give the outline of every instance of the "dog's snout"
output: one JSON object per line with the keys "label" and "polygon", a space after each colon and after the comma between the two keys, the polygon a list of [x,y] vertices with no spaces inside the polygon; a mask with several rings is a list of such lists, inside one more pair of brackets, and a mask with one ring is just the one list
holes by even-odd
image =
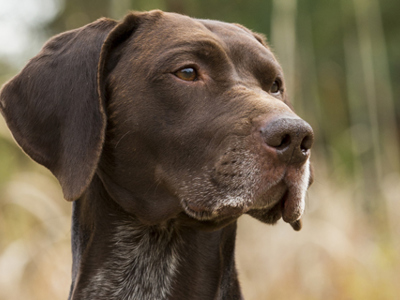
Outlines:
{"label": "dog's snout", "polygon": [[313,130],[309,124],[303,120],[298,118],[278,118],[267,123],[260,131],[264,141],[268,146],[276,150],[279,158],[282,162],[291,164],[298,163],[303,163],[309,157],[314,138]]}

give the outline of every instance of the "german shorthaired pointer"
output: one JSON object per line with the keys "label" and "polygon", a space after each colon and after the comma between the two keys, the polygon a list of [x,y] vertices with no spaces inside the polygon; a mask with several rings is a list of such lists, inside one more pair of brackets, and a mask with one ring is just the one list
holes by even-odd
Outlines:
{"label": "german shorthaired pointer", "polygon": [[0,108],[17,142],[32,159],[48,168],[59,179],[66,200],[74,201],[72,223],[72,245],[73,257],[72,282],[69,299],[192,299],[242,299],[235,266],[234,248],[237,218],[246,213],[265,223],[273,224],[281,218],[298,230],[305,205],[305,193],[311,181],[309,157],[313,139],[312,128],[294,113],[287,102],[282,70],[263,37],[239,25],[207,20],[199,20],[176,14],[153,11],[144,13],[130,13],[120,22],[107,19],[101,19],[84,27],[53,37],[19,74],[4,86],[1,93]]}

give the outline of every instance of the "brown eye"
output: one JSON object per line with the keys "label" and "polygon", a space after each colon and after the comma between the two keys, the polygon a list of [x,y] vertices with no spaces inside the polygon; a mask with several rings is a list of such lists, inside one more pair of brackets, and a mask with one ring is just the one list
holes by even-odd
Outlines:
{"label": "brown eye", "polygon": [[177,77],[183,80],[188,81],[195,81],[197,78],[197,72],[194,68],[189,67],[181,69],[174,73]]}
{"label": "brown eye", "polygon": [[272,94],[276,94],[280,93],[281,89],[281,85],[279,81],[277,80],[275,80],[270,89],[270,91]]}

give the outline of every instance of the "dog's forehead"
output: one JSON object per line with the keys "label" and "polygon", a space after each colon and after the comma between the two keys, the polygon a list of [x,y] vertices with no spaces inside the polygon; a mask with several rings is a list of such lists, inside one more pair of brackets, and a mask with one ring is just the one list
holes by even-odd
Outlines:
{"label": "dog's forehead", "polygon": [[200,40],[212,40],[228,49],[239,49],[243,51],[257,52],[266,55],[272,60],[277,61],[269,47],[262,43],[251,31],[240,25],[213,20],[197,19],[173,13],[163,13],[161,20],[158,25],[165,34],[163,34],[164,40],[169,40],[169,45],[173,45],[175,41],[179,43],[183,40],[188,42],[192,41],[196,42]]}

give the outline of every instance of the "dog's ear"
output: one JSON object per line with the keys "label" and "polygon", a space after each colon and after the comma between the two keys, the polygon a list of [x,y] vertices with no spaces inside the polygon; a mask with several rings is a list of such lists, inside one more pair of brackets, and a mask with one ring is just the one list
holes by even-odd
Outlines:
{"label": "dog's ear", "polygon": [[106,118],[104,98],[101,94],[103,87],[98,86],[98,78],[102,78],[104,64],[99,57],[106,57],[111,43],[115,43],[117,38],[124,38],[123,32],[129,32],[134,24],[134,15],[132,14],[120,23],[107,19],[101,19],[84,27],[61,34],[48,41],[37,56],[30,60],[24,69],[3,87],[0,96],[0,109],[15,139],[22,148],[32,159],[48,168],[58,179],[62,187],[65,198],[70,201],[79,198],[90,183],[96,170],[103,146],[106,126]]}

